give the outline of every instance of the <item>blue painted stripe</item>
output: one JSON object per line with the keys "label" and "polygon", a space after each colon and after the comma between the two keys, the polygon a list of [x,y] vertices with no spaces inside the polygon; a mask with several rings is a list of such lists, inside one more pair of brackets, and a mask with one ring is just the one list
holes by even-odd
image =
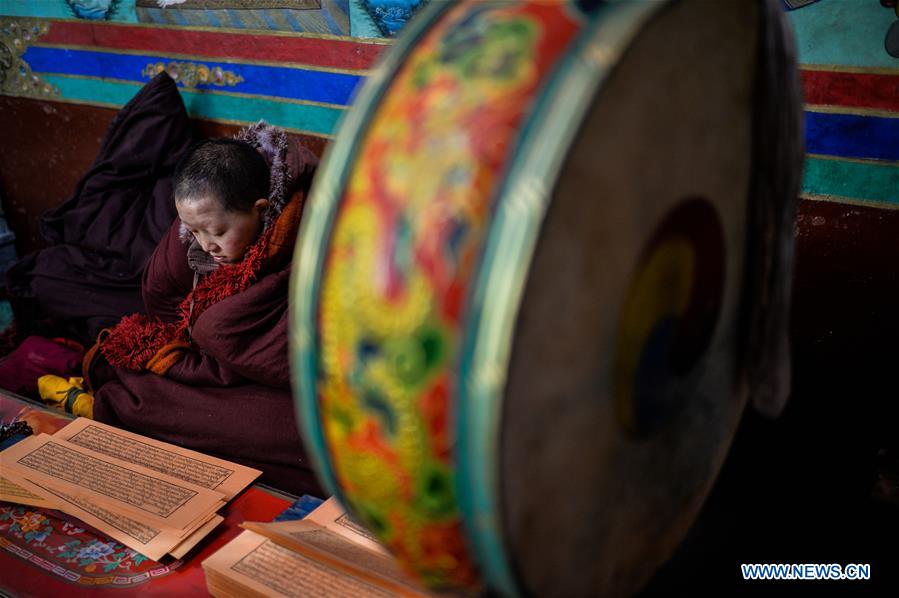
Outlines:
{"label": "blue painted stripe", "polygon": [[321,0],[322,9],[326,11],[329,22],[334,22],[335,34],[345,36],[350,34],[349,9],[347,0]]}
{"label": "blue painted stripe", "polygon": [[[192,60],[195,64],[203,64],[211,68],[217,66],[243,77],[244,81],[232,87],[222,88],[211,85],[198,85],[198,89],[218,89],[249,94],[318,102],[345,106],[350,104],[353,91],[364,78],[356,75],[307,70],[296,68],[227,63]],[[153,56],[118,54],[33,46],[28,48],[23,57],[36,73],[53,73],[125,80],[145,83],[148,79],[142,73],[148,64],[160,62],[168,63],[171,59]]]}
{"label": "blue painted stripe", "polygon": [[[253,123],[263,118],[272,124],[291,129],[322,135],[331,135],[345,111],[340,109],[278,102],[255,98],[238,97],[204,91],[192,91],[181,89],[181,94],[189,114],[193,117],[248,123]],[[140,86],[135,84],[91,79],[82,79],[56,75],[44,75],[44,80],[59,89],[62,99],[89,104],[124,106],[139,90]]]}
{"label": "blue painted stripe", "polygon": [[227,13],[234,28],[244,28],[244,24],[240,18],[238,11],[232,9],[228,9]]}
{"label": "blue painted stripe", "polygon": [[261,16],[267,27],[267,28],[275,30],[279,28],[277,24],[267,10],[263,9],[258,11],[258,14]]}
{"label": "blue painted stripe", "polygon": [[321,11],[324,16],[326,22],[329,29],[330,33],[338,35],[343,33],[338,25],[330,13],[326,4],[324,2],[322,5]]}
{"label": "blue painted stripe", "polygon": [[154,8],[142,8],[141,10],[146,12],[148,14],[155,24],[168,24],[160,9]]}
{"label": "blue painted stripe", "polygon": [[279,11],[281,15],[294,31],[301,32],[305,30],[303,26],[297,21],[293,15],[291,10],[287,9],[283,9]]}
{"label": "blue painted stripe", "polygon": [[814,112],[806,112],[806,149],[808,153],[848,157],[898,161],[899,157],[899,119],[848,114],[834,114]]}
{"label": "blue painted stripe", "polygon": [[[216,27],[221,27],[223,26],[220,20],[214,10],[206,10],[197,13],[197,16],[205,16],[209,26]],[[180,12],[179,10],[174,12]],[[204,26],[207,23],[203,23]],[[196,25],[196,23],[193,24]]]}
{"label": "blue painted stripe", "polygon": [[186,26],[191,25],[183,13],[179,10],[170,10],[162,9],[166,10],[166,14],[170,15],[178,26]]}

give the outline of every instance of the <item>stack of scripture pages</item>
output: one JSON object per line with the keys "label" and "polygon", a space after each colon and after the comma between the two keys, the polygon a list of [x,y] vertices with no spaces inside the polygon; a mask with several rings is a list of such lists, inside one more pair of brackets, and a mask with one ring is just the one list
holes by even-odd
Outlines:
{"label": "stack of scripture pages", "polygon": [[0,453],[0,500],[59,510],[78,518],[108,536],[154,560],[158,560],[167,554],[181,558],[224,519],[215,512],[258,477],[260,471],[81,418],[53,434],[28,437]]}
{"label": "stack of scripture pages", "polygon": [[428,596],[426,592],[402,572],[396,562],[370,534],[351,519],[336,500],[331,498],[301,521],[241,524],[247,530],[203,562],[208,591],[217,598],[251,596]]}

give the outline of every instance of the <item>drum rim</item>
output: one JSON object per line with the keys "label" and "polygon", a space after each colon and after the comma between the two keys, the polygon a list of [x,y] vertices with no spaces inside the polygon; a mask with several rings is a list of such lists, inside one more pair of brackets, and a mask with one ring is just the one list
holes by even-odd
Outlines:
{"label": "drum rim", "polygon": [[[657,2],[614,2],[598,7],[538,95],[534,110],[524,122],[524,131],[509,156],[519,156],[497,187],[496,215],[484,236],[484,249],[467,304],[463,338],[457,378],[459,398],[454,403],[456,439],[454,480],[461,517],[480,571],[490,586],[508,596],[522,593],[506,553],[502,524],[497,507],[500,489],[495,446],[517,315],[520,309],[526,280],[544,216],[565,157],[596,93],[628,46],[650,19],[672,0]],[[323,487],[352,511],[336,478],[322,427],[312,424],[320,421],[316,348],[321,282],[334,222],[365,132],[397,72],[414,46],[454,4],[434,1],[413,19],[361,88],[353,107],[339,124],[334,142],[324,157],[312,189],[293,258],[296,265],[289,284],[291,313],[289,343],[292,383],[297,392],[293,402],[303,442]],[[503,314],[501,326],[491,324],[490,314]],[[534,159],[537,154],[554,156],[554,160]],[[513,221],[501,217],[511,211],[516,215]],[[510,254],[527,257],[512,260]],[[512,272],[498,278],[497,272]]]}
{"label": "drum rim", "polygon": [[346,112],[337,128],[334,142],[326,153],[309,193],[310,200],[303,218],[293,256],[294,266],[289,286],[290,330],[288,337],[292,385],[295,390],[293,402],[301,437],[316,473],[325,490],[338,498],[345,508],[352,510],[336,478],[322,428],[312,424],[320,420],[316,349],[317,343],[317,318],[320,311],[320,288],[335,218],[342,201],[352,166],[356,163],[363,136],[388,88],[387,83],[395,77],[409,52],[434,23],[453,7],[453,3],[435,2],[429,4],[412,20],[363,85],[351,110]]}
{"label": "drum rim", "polygon": [[490,585],[506,595],[523,594],[505,549],[502,520],[498,509],[500,489],[498,462],[499,425],[517,316],[521,307],[527,277],[551,195],[568,151],[597,93],[635,37],[656,14],[671,2],[609,3],[597,9],[543,89],[511,155],[519,156],[501,183],[497,193],[495,215],[485,236],[485,246],[474,286],[467,303],[468,314],[463,329],[471,331],[465,335],[459,363],[459,398],[455,403],[457,444],[455,483],[460,511],[479,566]]}

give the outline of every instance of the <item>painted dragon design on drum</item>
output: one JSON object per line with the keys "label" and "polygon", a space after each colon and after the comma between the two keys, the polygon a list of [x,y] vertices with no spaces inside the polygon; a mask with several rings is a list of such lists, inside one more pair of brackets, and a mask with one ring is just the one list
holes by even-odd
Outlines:
{"label": "painted dragon design on drum", "polygon": [[522,122],[539,86],[582,24],[561,3],[520,2],[503,4],[471,3],[453,8],[410,54],[373,119],[345,189],[331,237],[323,274],[319,321],[319,402],[333,467],[351,509],[428,586],[476,586],[479,576],[466,546],[454,486],[452,422],[453,374],[460,347],[466,297],[474,278],[495,193]]}

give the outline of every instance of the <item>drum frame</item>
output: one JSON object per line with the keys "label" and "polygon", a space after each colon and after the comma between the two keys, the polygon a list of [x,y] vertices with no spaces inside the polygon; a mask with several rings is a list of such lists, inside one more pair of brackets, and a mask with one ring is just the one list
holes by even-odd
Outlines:
{"label": "drum frame", "polygon": [[513,154],[517,158],[497,192],[498,197],[476,283],[468,302],[467,332],[459,367],[459,394],[455,407],[457,415],[456,480],[460,505],[478,563],[491,586],[506,595],[518,596],[522,594],[507,556],[499,511],[500,487],[498,463],[501,418],[505,385],[516,321],[526,281],[544,217],[552,197],[552,191],[570,147],[592,103],[593,98],[644,24],[669,2],[616,2],[598,7],[541,92]]}
{"label": "drum frame", "polygon": [[[536,96],[535,106],[524,122],[521,135],[509,155],[517,158],[496,187],[495,209],[485,236],[482,256],[466,305],[458,367],[457,394],[452,408],[455,415],[454,484],[470,546],[489,587],[511,597],[522,593],[507,555],[499,510],[500,492],[498,443],[506,379],[517,316],[541,226],[566,155],[599,89],[643,26],[671,1],[658,2],[611,2],[598,7]],[[342,197],[364,135],[389,85],[412,48],[453,5],[434,1],[414,20],[371,76],[339,126],[337,139],[328,151],[313,186],[313,196],[303,220],[294,258],[295,266],[290,288],[291,318],[290,347],[297,419],[310,457],[326,490],[347,504],[335,476],[320,421],[316,354],[319,301],[327,248]]]}
{"label": "drum frame", "polygon": [[[386,89],[385,83],[395,77],[409,51],[437,20],[452,7],[450,3],[435,2],[430,4],[408,24],[392,49],[372,72],[353,104],[353,109],[346,112],[337,129],[337,138],[324,157],[310,192],[315,201],[310,201],[302,221],[293,260],[295,265],[290,286],[289,300],[291,307],[289,345],[292,365],[291,372],[293,387],[297,393],[294,403],[301,433],[323,488],[346,504],[329,459],[327,447],[321,428],[313,425],[320,417],[317,385],[316,346],[318,302],[326,256],[325,249],[331,234],[343,191],[348,179],[351,165],[355,164],[361,140]],[[297,289],[304,289],[307,293],[301,294]]]}

